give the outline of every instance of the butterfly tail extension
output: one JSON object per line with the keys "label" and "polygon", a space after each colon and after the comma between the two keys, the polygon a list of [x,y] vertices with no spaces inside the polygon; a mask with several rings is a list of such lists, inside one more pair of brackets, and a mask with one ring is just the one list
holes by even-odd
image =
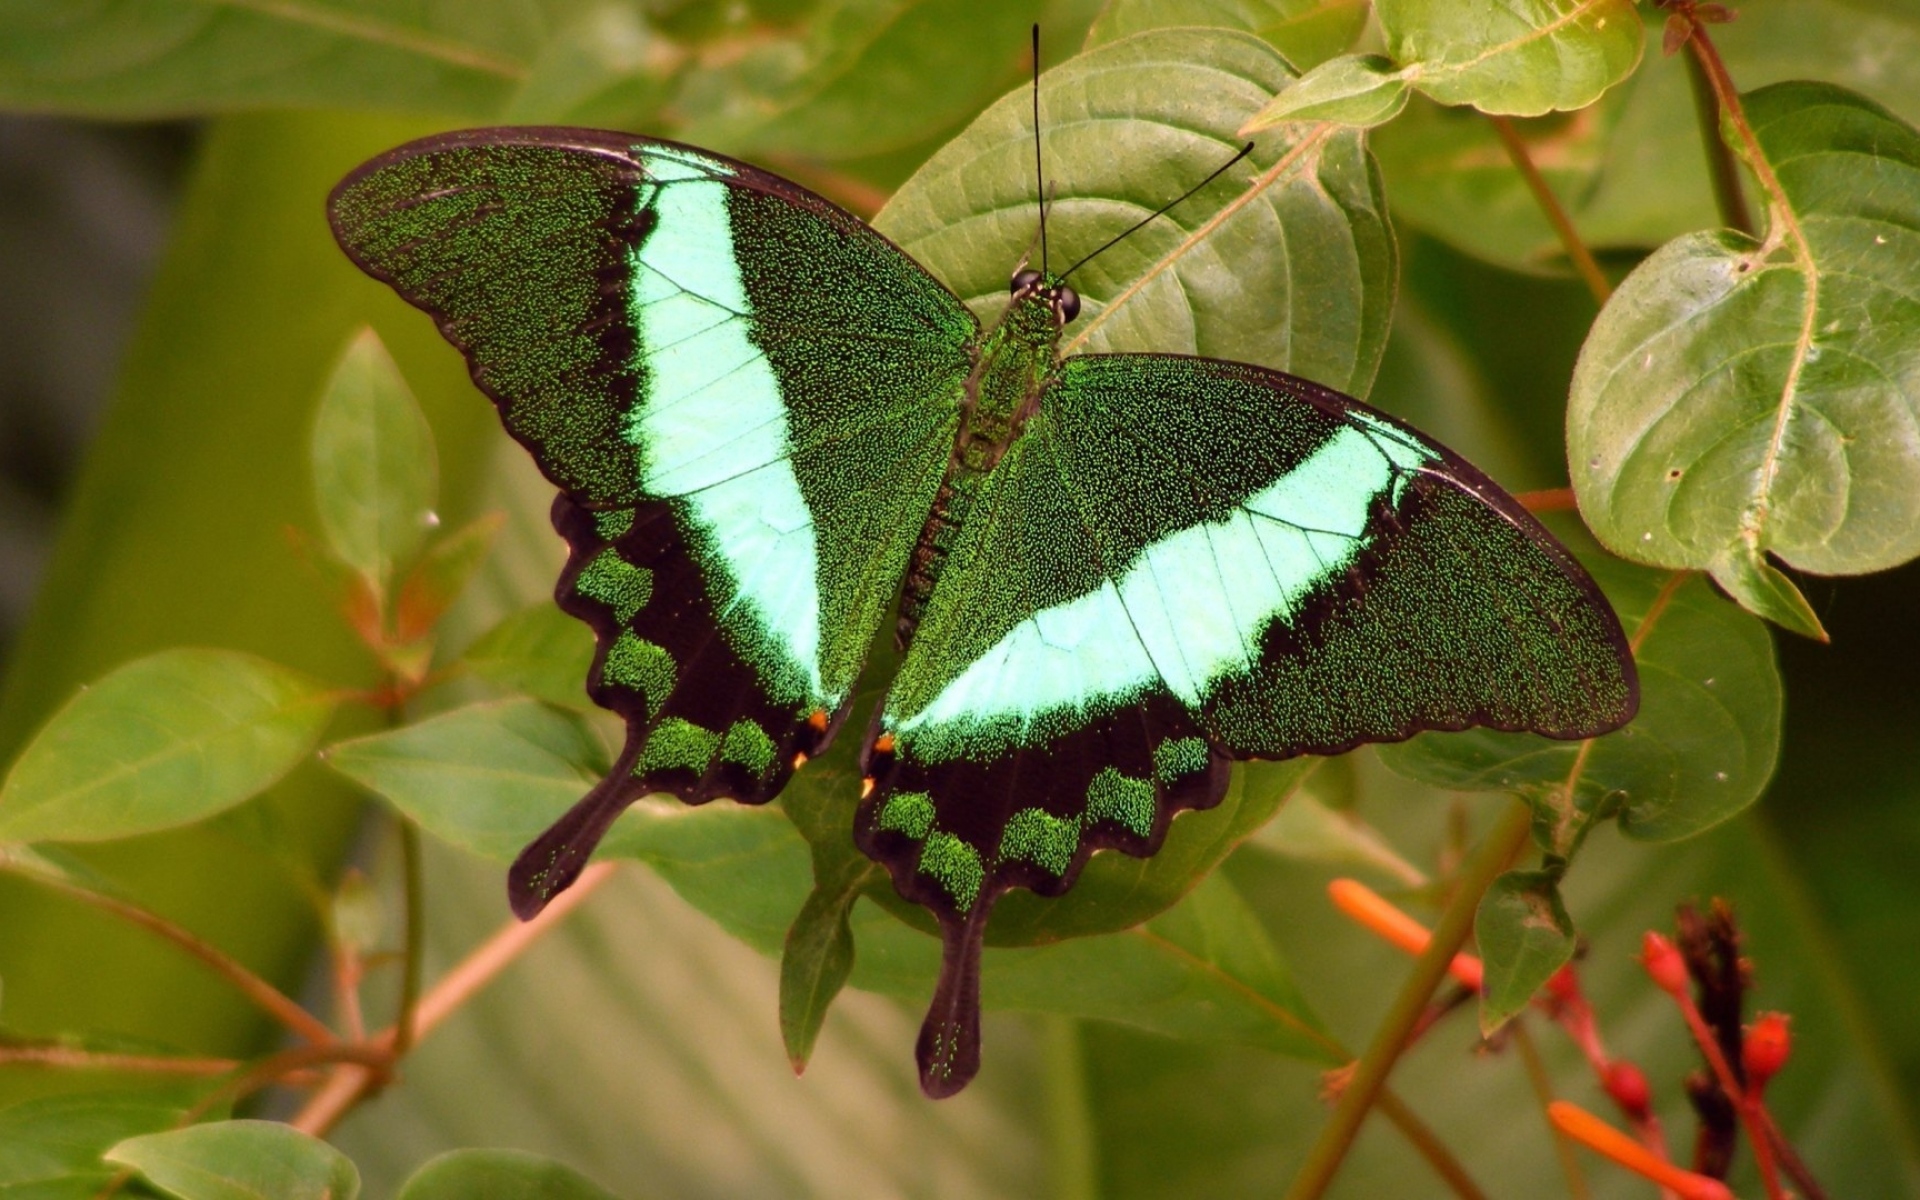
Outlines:
{"label": "butterfly tail extension", "polygon": [[974,1078],[980,1067],[980,984],[982,945],[992,898],[982,894],[962,922],[942,921],[943,953],[941,970],[934,996],[917,1039],[916,1052],[922,1090],[931,1099],[944,1099],[959,1093]]}
{"label": "butterfly tail extension", "polygon": [[507,889],[511,910],[522,921],[536,917],[554,897],[571,885],[585,868],[593,852],[615,820],[637,795],[628,774],[639,747],[631,745],[616,768],[520,853],[509,869]]}

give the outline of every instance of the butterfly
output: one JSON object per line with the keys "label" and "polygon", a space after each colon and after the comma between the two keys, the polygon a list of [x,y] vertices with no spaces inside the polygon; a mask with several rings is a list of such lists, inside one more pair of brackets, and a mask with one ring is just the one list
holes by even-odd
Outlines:
{"label": "butterfly", "polygon": [[588,693],[626,721],[626,743],[609,774],[521,854],[508,873],[512,909],[528,918],[573,880],[617,815],[646,793],[765,804],[841,729],[868,651],[891,616],[903,658],[864,734],[854,839],[943,930],[942,972],[916,1049],[924,1091],[956,1093],[979,1069],[979,959],[989,911],[1009,888],[1064,894],[1095,849],[1152,855],[1176,812],[1217,804],[1234,760],[1317,754],[1473,725],[1583,739],[1621,726],[1639,702],[1634,663],[1618,621],[1588,574],[1541,525],[1480,471],[1415,429],[1330,388],[1251,364],[1167,354],[1058,354],[1080,300],[1062,276],[1021,265],[991,329],[916,261],[857,218],[793,182],[710,151],[648,137],[566,128],[488,128],[426,138],[373,159],[346,176],[329,199],[333,233],[354,263],[430,314],[558,492],[551,519],[571,551],[555,595],[598,639]]}

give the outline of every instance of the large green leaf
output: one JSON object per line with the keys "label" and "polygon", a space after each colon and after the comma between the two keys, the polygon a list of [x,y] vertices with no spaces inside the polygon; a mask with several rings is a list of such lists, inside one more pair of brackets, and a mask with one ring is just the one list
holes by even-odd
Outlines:
{"label": "large green leaf", "polygon": [[122,1141],[107,1152],[107,1160],[133,1169],[165,1192],[182,1200],[355,1200],[359,1192],[359,1175],[352,1162],[331,1146],[277,1121],[238,1120],[198,1125],[172,1131],[142,1135]]}
{"label": "large green leaf", "polygon": [[1088,48],[1152,29],[1192,26],[1218,27],[1245,30],[1268,40],[1298,68],[1305,70],[1349,48],[1365,26],[1368,6],[1365,0],[1108,0],[1088,33]]}
{"label": "large green leaf", "polygon": [[186,825],[241,803],[278,781],[308,754],[328,722],[337,697],[303,675],[250,655],[213,649],[177,649],[130,662],[85,689],[54,716],[15,761],[0,789],[0,839],[90,841],[113,839]]}
{"label": "large green leaf", "polygon": [[0,1110],[0,1196],[58,1198],[95,1196],[109,1182],[115,1170],[101,1160],[103,1152],[130,1137],[173,1128],[184,1114],[182,1108],[164,1098],[121,1094],[40,1097]]}
{"label": "large green leaf", "polygon": [[1412,85],[1443,104],[1473,106],[1485,112],[1523,116],[1585,107],[1633,70],[1640,57],[1644,31],[1631,0],[1511,0],[1495,5],[1461,5],[1442,0],[1377,0],[1375,10],[1386,39],[1389,56],[1404,68]]}
{"label": "large green leaf", "polygon": [[108,0],[89,5],[10,4],[0,9],[0,104],[116,118],[196,114],[267,105],[369,107],[482,115],[496,110],[528,72],[531,56],[552,17],[584,5],[575,0],[551,0],[542,4],[470,3],[451,8],[355,4],[346,0],[305,0],[297,4],[210,4],[192,0]]}
{"label": "large green leaf", "polygon": [[564,707],[590,711],[594,707],[586,692],[586,681],[592,665],[594,649],[593,634],[579,621],[560,611],[551,600],[545,599],[502,620],[481,637],[463,654],[460,663],[488,682]]}
{"label": "large green leaf", "polygon": [[1628,276],[1597,322],[1575,373],[1569,411],[1569,453],[1583,513],[1601,539],[1619,554],[1660,566],[1705,569],[1752,610],[1805,630],[1813,615],[1765,559],[1769,554],[1803,570],[1836,575],[1886,569],[1920,553],[1920,434],[1916,434],[1918,368],[1910,347],[1920,310],[1920,134],[1868,100],[1826,84],[1783,84],[1752,94],[1745,103],[1763,154],[1785,192],[1763,242],[1729,232],[1693,234],[1670,243]]}
{"label": "large green leaf", "polygon": [[[1084,349],[1199,353],[1281,367],[1349,392],[1365,393],[1377,368],[1393,305],[1397,261],[1375,172],[1357,132],[1333,133],[1143,288],[1093,332]],[[1239,126],[1289,83],[1293,74],[1274,48],[1246,33],[1178,28],[1147,32],[1096,48],[1047,73],[1041,81],[1040,120],[1049,194],[1048,239],[1052,266],[1060,270],[1179,194],[1233,156]],[[875,224],[985,315],[1003,308],[1013,270],[1034,245],[1037,228],[1030,95],[1020,91],[1002,98],[931,158],[894,196]],[[1121,292],[1174,252],[1184,238],[1244,196],[1249,178],[1280,161],[1300,128],[1263,135],[1250,161],[1096,259],[1072,278],[1085,303],[1076,340]]]}
{"label": "large green leaf", "polygon": [[322,529],[337,558],[360,573],[377,597],[387,597],[395,570],[409,566],[437,519],[438,463],[430,426],[378,335],[369,327],[355,334],[331,374],[320,398],[310,450],[315,501]]}
{"label": "large green leaf", "polygon": [[1587,560],[1628,629],[1635,632],[1641,687],[1640,713],[1626,728],[1588,743],[1554,741],[1533,735],[1484,730],[1426,734],[1378,752],[1393,770],[1449,790],[1513,790],[1535,803],[1543,845],[1569,855],[1592,822],[1614,816],[1632,837],[1656,841],[1685,837],[1725,820],[1752,804],[1772,774],[1779,746],[1782,694],[1768,633],[1762,624],[1720,598],[1703,579],[1673,580],[1599,556]]}
{"label": "large green leaf", "polygon": [[429,1162],[407,1181],[395,1200],[616,1200],[615,1196],[564,1164],[520,1151],[475,1149],[451,1152]]}

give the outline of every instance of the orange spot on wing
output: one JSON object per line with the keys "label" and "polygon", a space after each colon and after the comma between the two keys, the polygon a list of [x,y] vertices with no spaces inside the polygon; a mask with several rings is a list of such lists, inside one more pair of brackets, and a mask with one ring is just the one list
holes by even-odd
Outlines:
{"label": "orange spot on wing", "polygon": [[809,756],[803,752],[799,752],[795,754],[793,761],[793,767],[796,771],[807,762]]}
{"label": "orange spot on wing", "polygon": [[889,733],[883,733],[874,741],[874,750],[880,753],[892,753],[894,746],[894,737]]}
{"label": "orange spot on wing", "polygon": [[829,715],[824,709],[815,709],[807,719],[807,724],[817,732],[825,733],[828,725]]}
{"label": "orange spot on wing", "polygon": [[871,795],[877,783],[873,777],[864,777],[862,783],[861,798],[864,799]]}

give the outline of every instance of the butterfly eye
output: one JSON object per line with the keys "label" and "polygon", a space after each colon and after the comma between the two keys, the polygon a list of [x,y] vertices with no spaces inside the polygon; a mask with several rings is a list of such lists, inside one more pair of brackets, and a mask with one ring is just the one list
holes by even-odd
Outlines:
{"label": "butterfly eye", "polygon": [[1016,294],[1038,282],[1041,278],[1041,272],[1030,270],[1023,270],[1016,273],[1011,279],[1011,291]]}
{"label": "butterfly eye", "polygon": [[1081,305],[1080,299],[1075,291],[1069,287],[1062,286],[1057,289],[1053,302],[1054,310],[1061,325],[1071,323],[1078,315]]}

